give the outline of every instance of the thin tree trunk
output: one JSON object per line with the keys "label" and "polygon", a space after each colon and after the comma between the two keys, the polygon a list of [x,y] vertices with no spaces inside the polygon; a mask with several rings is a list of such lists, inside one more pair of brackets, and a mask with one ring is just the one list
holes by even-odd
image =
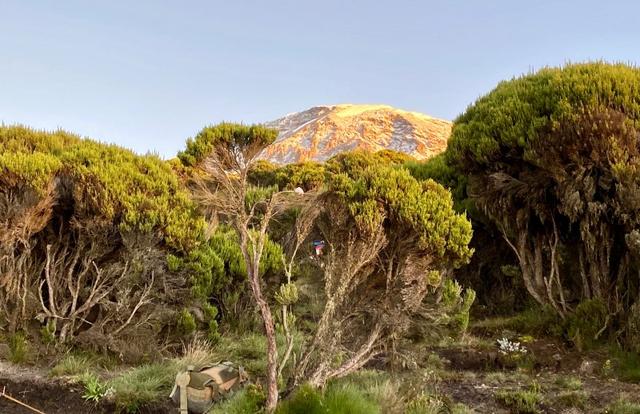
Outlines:
{"label": "thin tree trunk", "polygon": [[277,349],[276,336],[272,314],[269,306],[264,298],[260,284],[258,269],[251,269],[250,279],[250,283],[253,295],[259,308],[264,325],[267,342],[267,376],[266,380],[267,390],[267,397],[265,405],[265,409],[267,413],[271,413],[275,411],[278,400],[277,373]]}

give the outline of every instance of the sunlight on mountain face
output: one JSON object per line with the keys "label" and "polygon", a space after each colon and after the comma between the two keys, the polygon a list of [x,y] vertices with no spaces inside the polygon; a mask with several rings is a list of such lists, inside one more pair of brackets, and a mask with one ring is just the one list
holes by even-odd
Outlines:
{"label": "sunlight on mountain face", "polygon": [[341,152],[356,149],[375,151],[390,149],[408,154],[417,159],[425,159],[444,151],[451,129],[451,123],[419,113],[400,110],[387,105],[365,105],[341,104],[328,106],[317,106],[301,112],[289,114],[284,117],[265,124],[280,131],[277,141],[263,152],[262,158],[280,164],[310,160],[323,161]]}

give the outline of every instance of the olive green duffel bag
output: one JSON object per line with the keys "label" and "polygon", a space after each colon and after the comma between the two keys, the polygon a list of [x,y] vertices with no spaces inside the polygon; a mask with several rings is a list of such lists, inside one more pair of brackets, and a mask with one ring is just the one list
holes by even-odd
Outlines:
{"label": "olive green duffel bag", "polygon": [[204,367],[198,370],[194,370],[193,367],[189,367],[186,372],[179,373],[176,377],[175,385],[170,395],[174,402],[179,403],[180,407],[180,413],[187,414],[187,413],[198,414],[204,413],[210,409],[214,403],[218,401],[230,393],[240,388],[247,382],[248,378],[243,368],[230,362],[223,362],[210,366]]}

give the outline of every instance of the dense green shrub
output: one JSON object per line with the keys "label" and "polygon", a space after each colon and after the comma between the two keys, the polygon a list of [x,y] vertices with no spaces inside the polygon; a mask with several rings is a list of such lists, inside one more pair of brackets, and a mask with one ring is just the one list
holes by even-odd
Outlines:
{"label": "dense green shrub", "polygon": [[[344,361],[348,361],[350,354],[365,358],[370,354],[357,348],[373,341],[380,343],[392,342],[407,334],[415,318],[422,312],[432,312],[423,319],[429,327],[436,314],[422,306],[426,296],[441,285],[446,270],[467,262],[472,253],[468,246],[471,235],[471,227],[465,215],[454,212],[451,194],[443,187],[431,180],[418,181],[404,168],[389,165],[378,156],[361,152],[341,154],[327,161],[325,190],[314,213],[314,236],[327,242],[321,267],[325,306],[312,343],[303,357],[299,376],[313,379],[314,385],[321,385],[327,374],[325,362],[345,352]],[[460,317],[458,329],[465,329],[465,315],[474,299],[470,295],[464,303],[455,303],[451,310]],[[331,369],[339,369],[340,361],[336,360]],[[342,343],[337,343],[334,338],[345,338]],[[443,308],[442,304],[435,304],[437,308]],[[366,338],[373,334],[373,340]]]}
{"label": "dense green shrub", "polygon": [[213,151],[220,151],[221,145],[234,145],[238,147],[247,147],[254,148],[257,155],[265,146],[273,142],[277,136],[278,131],[259,125],[244,125],[233,123],[222,123],[203,128],[194,138],[188,138],[186,145],[186,149],[178,154],[178,157],[184,166],[191,167],[196,167],[203,161],[210,156]]}
{"label": "dense green shrub", "polygon": [[186,336],[192,334],[196,329],[196,322],[194,316],[190,313],[188,309],[183,309],[178,316],[178,323],[177,321],[178,328],[181,334]]}
{"label": "dense green shrub", "polygon": [[562,318],[572,313],[578,303],[595,299],[605,303],[611,319],[607,327],[609,332],[625,332],[615,327],[625,325],[637,296],[639,284],[637,280],[639,243],[640,210],[636,201],[640,193],[640,160],[638,127],[640,123],[640,69],[626,65],[597,62],[542,69],[538,72],[500,83],[493,91],[479,99],[456,119],[445,157],[446,167],[433,168],[436,174],[446,175],[453,169],[464,189],[462,197],[471,199],[495,230],[507,240],[519,264],[523,281],[531,297],[541,304],[551,306]]}
{"label": "dense green shrub", "polygon": [[[107,145],[60,131],[48,133],[17,126],[1,126],[0,131],[0,284],[0,296],[8,332],[15,332],[35,318],[41,322],[47,340],[76,341],[101,347],[107,347],[106,334],[118,339],[128,335],[140,335],[152,341],[163,327],[175,323],[176,317],[170,314],[196,299],[182,291],[189,286],[189,272],[174,272],[175,261],[187,259],[204,240],[204,221],[190,195],[170,166],[155,155],[140,156],[114,145]],[[93,329],[84,329],[83,338],[77,338],[80,326],[88,319]],[[167,253],[176,260],[168,264]],[[120,347],[111,344],[114,352]]]}

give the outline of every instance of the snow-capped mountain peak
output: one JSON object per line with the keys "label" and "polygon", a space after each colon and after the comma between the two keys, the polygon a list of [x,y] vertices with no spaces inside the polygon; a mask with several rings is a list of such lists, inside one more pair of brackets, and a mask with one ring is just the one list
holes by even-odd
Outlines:
{"label": "snow-capped mountain peak", "polygon": [[280,133],[275,143],[266,149],[260,157],[276,163],[283,164],[310,160],[323,161],[341,152],[356,149],[362,149],[373,151],[388,149],[406,153],[417,159],[425,159],[444,151],[451,129],[451,123],[419,113],[400,110],[387,105],[363,105],[342,104],[326,106],[316,106],[301,112],[293,113],[264,125],[277,129]]}

